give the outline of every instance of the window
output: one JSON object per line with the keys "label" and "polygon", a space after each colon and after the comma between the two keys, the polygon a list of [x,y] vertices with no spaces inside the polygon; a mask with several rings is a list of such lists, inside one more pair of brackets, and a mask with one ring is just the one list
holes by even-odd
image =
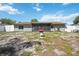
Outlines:
{"label": "window", "polygon": [[23,29],[24,27],[23,26],[19,26],[19,29]]}

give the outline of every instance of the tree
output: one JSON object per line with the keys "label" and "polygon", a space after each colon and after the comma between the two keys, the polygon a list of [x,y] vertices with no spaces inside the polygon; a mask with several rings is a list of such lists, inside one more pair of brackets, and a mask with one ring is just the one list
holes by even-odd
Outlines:
{"label": "tree", "polygon": [[38,20],[36,19],[32,19],[31,22],[38,22]]}
{"label": "tree", "polygon": [[15,22],[17,21],[6,18],[1,18],[0,21],[2,24],[6,24],[11,25],[17,23]]}
{"label": "tree", "polygon": [[79,22],[79,16],[77,16],[73,22],[74,24],[78,24]]}

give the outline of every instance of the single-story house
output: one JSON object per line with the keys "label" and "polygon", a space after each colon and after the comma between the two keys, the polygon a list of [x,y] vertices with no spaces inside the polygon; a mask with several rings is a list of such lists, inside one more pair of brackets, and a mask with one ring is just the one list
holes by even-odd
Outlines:
{"label": "single-story house", "polygon": [[67,32],[77,32],[78,31],[79,33],[79,24],[73,24],[69,26],[65,26],[68,27],[64,30]]}
{"label": "single-story house", "polygon": [[75,30],[75,26],[73,26],[69,25],[68,27],[67,25],[65,31],[68,32],[73,32]]}
{"label": "single-story house", "polygon": [[45,29],[43,30],[46,31],[65,31],[65,26],[66,28],[65,23],[59,22],[20,22],[15,24],[14,25],[14,30],[17,31],[37,31],[41,28]]}

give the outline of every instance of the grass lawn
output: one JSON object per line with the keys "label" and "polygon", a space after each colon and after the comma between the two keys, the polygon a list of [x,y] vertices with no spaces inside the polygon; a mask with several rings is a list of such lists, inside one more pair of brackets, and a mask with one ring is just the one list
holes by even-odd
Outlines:
{"label": "grass lawn", "polygon": [[[45,36],[42,40],[44,41],[45,41],[44,45],[44,49],[38,48],[40,47],[36,48],[37,52],[36,50],[38,56],[39,55],[59,55],[56,53],[60,53],[60,55],[79,55],[79,54],[76,50],[75,52],[75,48],[78,48],[79,49],[78,47],[73,47],[72,44],[76,45],[74,46],[79,46],[78,42],[79,44],[79,33],[74,33],[60,32],[45,32],[44,34]],[[6,40],[8,38],[13,36],[17,37],[21,37],[25,39],[26,40],[37,40],[37,39],[41,40],[41,39],[39,37],[39,32],[29,32],[24,31],[20,32],[0,32],[0,41],[2,39]],[[74,52],[76,53],[73,53]]]}

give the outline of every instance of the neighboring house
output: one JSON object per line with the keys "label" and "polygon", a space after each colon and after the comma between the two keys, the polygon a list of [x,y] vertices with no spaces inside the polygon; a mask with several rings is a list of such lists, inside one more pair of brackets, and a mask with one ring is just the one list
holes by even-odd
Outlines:
{"label": "neighboring house", "polygon": [[73,24],[72,26],[76,27],[75,28],[73,31],[75,32],[79,32],[79,24]]}
{"label": "neighboring house", "polygon": [[72,24],[74,25],[66,26],[68,27],[64,30],[67,32],[79,32],[79,24]]}
{"label": "neighboring house", "polygon": [[14,31],[14,25],[8,25],[0,24],[0,31],[4,31],[9,32],[10,31]]}
{"label": "neighboring house", "polygon": [[41,28],[45,29],[43,30],[46,31],[65,31],[65,23],[57,22],[46,23],[42,22],[31,22],[33,23],[29,22],[24,22],[22,23],[21,21],[20,23],[16,23],[14,26],[15,31],[37,31]]}
{"label": "neighboring house", "polygon": [[74,32],[75,28],[75,26],[66,26],[66,27],[65,31],[68,32]]}

